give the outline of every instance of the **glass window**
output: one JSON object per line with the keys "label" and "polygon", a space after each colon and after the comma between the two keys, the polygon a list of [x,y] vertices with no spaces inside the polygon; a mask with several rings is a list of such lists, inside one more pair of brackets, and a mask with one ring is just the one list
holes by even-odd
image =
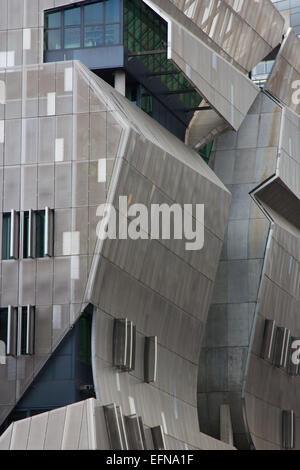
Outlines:
{"label": "glass window", "polygon": [[66,28],[64,32],[64,46],[66,49],[71,48],[79,48],[81,44],[80,37],[80,28]]}
{"label": "glass window", "polygon": [[110,25],[106,25],[105,34],[105,44],[108,45],[114,45],[119,44],[120,40],[120,28],[119,24],[114,24]]}
{"label": "glass window", "polygon": [[120,20],[120,0],[109,0],[105,2],[106,8],[106,23],[112,23],[119,22]]}
{"label": "glass window", "polygon": [[81,362],[83,363],[90,364],[91,362],[91,328],[92,326],[90,317],[84,316],[83,315],[80,319],[79,324],[80,330],[79,357]]}
{"label": "glass window", "polygon": [[45,257],[45,211],[37,211],[36,214],[36,257],[39,258]]}
{"label": "glass window", "polygon": [[99,24],[104,23],[104,3],[102,2],[100,3],[93,4],[84,6],[84,22],[86,25]]}
{"label": "glass window", "polygon": [[6,345],[7,341],[7,337],[8,319],[8,309],[6,308],[1,308],[0,311],[0,340],[4,342]]}
{"label": "glass window", "polygon": [[61,11],[49,12],[45,14],[45,23],[44,44],[45,50],[52,51],[62,49],[74,49],[84,47],[97,47],[107,45],[116,45],[121,43],[121,0],[104,0],[70,8],[70,6],[61,9]]}
{"label": "glass window", "polygon": [[75,25],[79,25],[81,22],[81,8],[79,7],[75,7],[77,8],[68,9],[64,11],[64,25],[66,26]]}
{"label": "glass window", "polygon": [[21,316],[22,314],[21,323],[21,348],[20,346],[21,351],[21,355],[25,355],[26,353],[27,332],[27,307],[22,307],[22,309]]}
{"label": "glass window", "polygon": [[9,213],[4,213],[3,215],[2,228],[2,259],[6,260],[10,259],[10,248],[11,228],[11,214]]}
{"label": "glass window", "polygon": [[85,28],[84,43],[84,47],[91,47],[100,46],[104,44],[104,26],[86,26]]}
{"label": "glass window", "polygon": [[23,258],[28,258],[29,249],[28,245],[29,241],[29,212],[27,211],[25,212],[24,213],[24,218],[23,237]]}
{"label": "glass window", "polygon": [[45,28],[60,28],[61,26],[61,12],[54,12],[52,13],[46,13],[45,16]]}
{"label": "glass window", "polygon": [[58,28],[58,30],[49,30],[45,32],[45,49],[48,50],[57,50],[61,49],[61,32]]}

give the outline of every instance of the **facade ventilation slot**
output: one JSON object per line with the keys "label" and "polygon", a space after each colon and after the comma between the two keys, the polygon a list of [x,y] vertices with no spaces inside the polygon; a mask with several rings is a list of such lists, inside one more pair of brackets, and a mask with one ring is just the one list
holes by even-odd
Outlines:
{"label": "facade ventilation slot", "polygon": [[275,339],[276,328],[274,320],[265,320],[265,325],[263,337],[263,341],[261,355],[262,358],[271,362],[272,362],[273,358],[273,355]]}
{"label": "facade ventilation slot", "polygon": [[114,450],[128,450],[128,444],[126,432],[121,408],[115,404],[104,406],[104,411],[107,429],[110,441],[111,449]]}
{"label": "facade ventilation slot", "polygon": [[131,371],[135,369],[135,361],[136,339],[136,328],[134,324],[130,321],[126,319],[115,319],[114,325],[113,342],[113,362],[114,366],[124,371]]}
{"label": "facade ventilation slot", "polygon": [[285,368],[287,364],[288,351],[290,342],[290,332],[288,329],[281,327],[277,327],[276,330],[275,344],[274,351],[274,362],[275,366],[282,368]]}
{"label": "facade ventilation slot", "polygon": [[18,259],[19,253],[18,254],[19,244],[19,214],[16,210],[11,210],[11,221],[10,242],[10,251],[9,255],[10,259]]}
{"label": "facade ventilation slot", "polygon": [[128,439],[129,449],[132,450],[145,450],[145,440],[142,419],[136,415],[133,415],[125,417],[125,421]]}
{"label": "facade ventilation slot", "polygon": [[282,443],[283,449],[289,450],[295,448],[295,415],[293,410],[284,410],[282,413]]}
{"label": "facade ventilation slot", "polygon": [[18,324],[17,347],[17,355],[30,355],[34,354],[34,338],[35,330],[34,326],[35,322],[35,307],[28,305],[25,307],[18,307]]}
{"label": "facade ventilation slot", "polygon": [[154,450],[166,450],[166,447],[164,433],[163,429],[161,425],[154,427],[151,428],[152,437],[154,446]]}
{"label": "facade ventilation slot", "polygon": [[16,356],[17,352],[17,308],[16,308],[12,306],[8,306],[7,327],[6,355],[11,356]]}
{"label": "facade ventilation slot", "polygon": [[145,337],[144,362],[144,381],[147,383],[151,383],[156,382],[157,376],[157,336],[151,337]]}

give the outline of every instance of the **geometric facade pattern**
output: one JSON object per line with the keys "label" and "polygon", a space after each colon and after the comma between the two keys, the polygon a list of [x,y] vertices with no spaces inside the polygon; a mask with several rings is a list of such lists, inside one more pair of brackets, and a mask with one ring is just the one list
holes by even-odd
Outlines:
{"label": "geometric facade pattern", "polygon": [[[181,73],[201,99],[186,130],[185,144],[77,60],[44,63],[44,10],[68,5],[62,0],[0,0],[0,212],[16,221],[49,208],[54,217],[53,252],[42,258],[14,256],[1,260],[1,308],[23,312],[24,306],[35,308],[34,354],[8,355],[0,366],[0,425],[4,421],[78,319],[88,309],[93,311],[91,347],[92,368],[96,398],[15,422],[0,437],[0,449],[227,449],[263,449],[300,448],[299,376],[291,361],[291,342],[300,337],[299,309],[300,227],[298,219],[300,192],[299,150],[300,110],[291,98],[294,83],[300,77],[299,39],[290,28],[282,39],[285,28],[284,20],[270,0],[255,1],[143,0],[145,4],[168,24],[167,58],[176,68],[169,73]],[[99,218],[97,211],[100,204],[114,204],[121,224],[129,221],[128,205],[120,205],[120,197],[126,197],[128,204],[189,204],[205,204],[204,247],[201,251],[186,251],[183,240],[155,240],[148,236],[141,240],[99,240],[96,235]],[[263,59],[279,51],[265,90],[259,89],[247,75]],[[195,151],[215,139],[208,167]]]}

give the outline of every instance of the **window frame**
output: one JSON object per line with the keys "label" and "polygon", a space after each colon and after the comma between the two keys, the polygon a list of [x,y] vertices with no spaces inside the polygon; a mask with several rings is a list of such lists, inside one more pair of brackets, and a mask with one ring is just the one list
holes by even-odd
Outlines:
{"label": "window frame", "polygon": [[[106,24],[107,10],[108,6],[106,1],[92,0],[79,4],[70,6],[68,5],[62,7],[46,10],[44,12],[44,53],[50,52],[69,51],[83,49],[90,49],[102,47],[119,46],[123,44],[123,0],[118,0],[119,4],[119,21],[112,21]],[[97,3],[103,4],[103,22],[93,24],[89,23],[85,24],[85,7]],[[103,28],[103,39],[101,44],[89,46],[85,46],[85,33],[86,29],[91,27]],[[80,32],[80,45],[75,47],[66,47],[65,34],[66,31],[79,28]],[[60,48],[56,49],[51,49],[46,46],[46,36],[49,31],[60,31]],[[68,25],[65,24],[65,11],[80,8],[80,24]],[[46,27],[46,20],[45,22],[46,15],[57,12],[60,13],[60,27]],[[107,32],[108,27],[118,26],[118,37],[116,43],[108,43],[107,38]]]}

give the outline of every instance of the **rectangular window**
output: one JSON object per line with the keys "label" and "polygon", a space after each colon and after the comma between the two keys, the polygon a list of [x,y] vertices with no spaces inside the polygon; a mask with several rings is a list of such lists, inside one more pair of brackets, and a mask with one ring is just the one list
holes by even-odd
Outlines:
{"label": "rectangular window", "polygon": [[36,256],[37,258],[41,258],[45,257],[45,210],[41,210],[36,212]]}
{"label": "rectangular window", "polygon": [[6,260],[10,259],[10,252],[11,232],[11,213],[5,213],[3,214],[2,225],[2,260]]}
{"label": "rectangular window", "polygon": [[44,47],[46,51],[65,49],[75,49],[87,47],[97,47],[107,45],[114,45],[121,44],[121,0],[104,0],[96,2],[83,2],[82,6],[68,7],[63,7],[54,11],[45,12]]}
{"label": "rectangular window", "polygon": [[85,29],[84,43],[84,47],[90,47],[103,46],[104,44],[104,26],[86,26]]}
{"label": "rectangular window", "polygon": [[118,0],[107,0],[106,4],[106,23],[115,23],[120,22],[120,1]]}
{"label": "rectangular window", "polygon": [[8,308],[0,308],[0,339],[5,345],[5,355],[16,355],[16,328],[17,324],[16,319],[16,309],[10,305]]}
{"label": "rectangular window", "polygon": [[60,11],[56,12],[51,12],[45,13],[45,29],[44,42],[44,46],[46,50],[58,50],[62,48],[61,39],[61,25],[62,21],[61,16],[62,16]]}
{"label": "rectangular window", "polygon": [[96,3],[84,6],[84,24],[86,25],[99,24],[104,23],[104,3],[102,2],[100,3]]}
{"label": "rectangular window", "polygon": [[19,255],[19,213],[13,210],[8,213],[4,213],[2,219],[2,259],[6,260],[13,259],[17,259]]}
{"label": "rectangular window", "polygon": [[45,49],[48,50],[57,50],[61,49],[62,45],[61,44],[61,34],[60,30],[47,30],[45,34]]}
{"label": "rectangular window", "polygon": [[28,258],[29,256],[30,248],[29,250],[30,232],[29,219],[30,219],[29,215],[29,211],[25,211],[27,212],[24,212],[23,225],[23,258]]}
{"label": "rectangular window", "polygon": [[18,355],[32,355],[34,351],[34,330],[35,312],[34,307],[29,305],[27,306],[23,306],[19,308],[18,331]]}
{"label": "rectangular window", "polygon": [[69,49],[80,48],[81,44],[80,28],[75,27],[77,28],[68,28],[64,30],[64,45],[65,49]]}
{"label": "rectangular window", "polygon": [[64,11],[64,25],[67,26],[80,25],[81,21],[81,11],[80,7],[76,7],[74,8],[68,9]]}
{"label": "rectangular window", "polygon": [[57,11],[59,12],[50,12],[45,14],[45,28],[60,28],[61,26],[61,12]]}
{"label": "rectangular window", "polygon": [[92,329],[91,321],[91,317],[87,316],[82,316],[80,319],[79,323],[80,333],[80,343],[79,354],[80,362],[87,364],[91,364],[91,327]]}
{"label": "rectangular window", "polygon": [[0,341],[1,341],[5,343],[5,349],[7,344],[7,340],[8,320],[8,308],[0,308]]}
{"label": "rectangular window", "polygon": [[108,24],[110,25],[106,25],[105,34],[105,44],[108,45],[114,45],[119,44],[120,40],[120,29],[118,24]]}

